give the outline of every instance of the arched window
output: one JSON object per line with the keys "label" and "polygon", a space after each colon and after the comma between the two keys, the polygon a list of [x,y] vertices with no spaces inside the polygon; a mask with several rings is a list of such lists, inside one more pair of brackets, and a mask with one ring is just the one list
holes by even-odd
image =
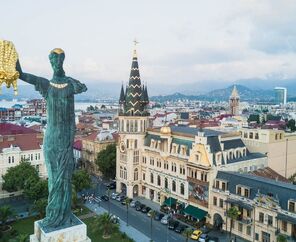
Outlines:
{"label": "arched window", "polygon": [[157,177],[157,185],[160,186],[161,186],[161,179],[159,174]]}
{"label": "arched window", "polygon": [[173,179],[172,184],[172,191],[176,192],[176,183]]}
{"label": "arched window", "polygon": [[184,195],[185,191],[184,185],[182,182],[180,186],[180,191],[181,195]]}
{"label": "arched window", "polygon": [[120,168],[120,177],[123,178],[123,169],[121,165]]}
{"label": "arched window", "polygon": [[153,183],[154,183],[154,177],[152,172],[150,175],[150,182]]}
{"label": "arched window", "polygon": [[8,163],[11,163],[11,157],[9,155],[8,159]]}
{"label": "arched window", "polygon": [[138,179],[138,171],[137,167],[134,171],[134,180],[137,181]]}
{"label": "arched window", "polygon": [[169,179],[165,178],[165,188],[168,189],[168,180]]}

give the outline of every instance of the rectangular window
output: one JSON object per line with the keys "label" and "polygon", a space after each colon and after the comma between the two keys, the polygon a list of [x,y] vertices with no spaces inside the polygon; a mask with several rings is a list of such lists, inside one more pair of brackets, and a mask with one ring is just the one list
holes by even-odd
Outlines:
{"label": "rectangular window", "polygon": [[295,212],[295,203],[291,201],[289,201],[289,205],[288,210],[291,212]]}
{"label": "rectangular window", "polygon": [[222,182],[222,190],[225,191],[226,189],[226,183],[224,182]]}
{"label": "rectangular window", "polygon": [[269,215],[268,216],[268,225],[272,226],[273,224],[273,217]]}
{"label": "rectangular window", "polygon": [[219,189],[219,182],[220,181],[216,180],[216,189]]}
{"label": "rectangular window", "polygon": [[249,196],[249,189],[245,189],[245,191],[243,192],[245,192],[244,196],[248,198]]}
{"label": "rectangular window", "polygon": [[263,223],[264,221],[264,213],[260,212],[259,213],[259,222]]}
{"label": "rectangular window", "polygon": [[239,185],[237,188],[237,194],[240,195],[241,195],[241,187]]}
{"label": "rectangular window", "polygon": [[217,206],[217,197],[213,197],[213,205],[216,206]]}
{"label": "rectangular window", "polygon": [[145,173],[143,173],[143,180],[145,180]]}
{"label": "rectangular window", "polygon": [[219,207],[223,208],[224,203],[223,199],[220,199],[219,202]]}
{"label": "rectangular window", "polygon": [[240,233],[241,232],[243,231],[243,226],[240,222],[238,225],[238,229]]}
{"label": "rectangular window", "polygon": [[249,235],[250,237],[251,233],[251,226],[247,226],[246,232],[248,236]]}
{"label": "rectangular window", "polygon": [[287,222],[286,221],[282,221],[282,230],[285,232],[287,232]]}

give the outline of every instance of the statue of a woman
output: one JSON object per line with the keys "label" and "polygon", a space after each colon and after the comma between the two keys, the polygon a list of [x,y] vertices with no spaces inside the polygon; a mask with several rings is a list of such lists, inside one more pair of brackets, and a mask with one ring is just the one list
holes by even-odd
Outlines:
{"label": "statue of a woman", "polygon": [[35,88],[45,98],[47,107],[47,126],[44,139],[43,146],[45,161],[48,173],[48,185],[49,191],[48,204],[46,210],[46,216],[41,223],[42,227],[47,228],[58,228],[56,227],[71,225],[72,214],[71,209],[71,192],[72,188],[71,183],[72,174],[74,169],[73,146],[75,131],[74,95],[83,92],[87,90],[86,86],[73,78],[65,76],[63,65],[65,55],[62,49],[57,48],[51,51],[49,57],[54,73],[50,81],[44,78],[35,76],[27,73],[23,73],[18,61],[16,70],[20,73],[20,79],[35,86]]}

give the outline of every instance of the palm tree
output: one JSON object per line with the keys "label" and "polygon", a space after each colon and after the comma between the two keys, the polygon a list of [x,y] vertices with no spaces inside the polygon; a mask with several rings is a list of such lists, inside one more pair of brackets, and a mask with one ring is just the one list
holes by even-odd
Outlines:
{"label": "palm tree", "polygon": [[9,217],[14,216],[14,212],[11,208],[11,207],[7,205],[3,205],[5,206],[0,207],[0,219],[2,230],[5,230],[6,229],[6,225],[7,221],[9,218]]}
{"label": "palm tree", "polygon": [[277,236],[277,242],[287,242],[287,237],[284,235],[281,234]]}
{"label": "palm tree", "polygon": [[152,224],[154,217],[155,219],[156,211],[152,210],[154,211],[150,212],[151,217],[150,215],[151,222],[150,227],[151,237],[151,241],[153,241],[152,236],[152,231],[153,225],[152,227],[153,223]]}
{"label": "palm tree", "polygon": [[97,229],[103,232],[103,236],[102,236],[104,239],[109,238],[111,237],[111,233],[115,233],[118,232],[119,228],[118,225],[113,223],[112,221],[112,217],[111,215],[107,213],[103,213],[102,215],[96,216],[91,226],[94,233],[95,231],[96,233]]}
{"label": "palm tree", "polygon": [[40,218],[46,217],[45,216],[46,208],[48,201],[46,198],[42,198],[34,202],[33,210],[37,212],[38,213]]}
{"label": "palm tree", "polygon": [[192,233],[192,229],[186,228],[183,232],[184,237],[185,235],[185,241],[188,242],[190,237]]}
{"label": "palm tree", "polygon": [[127,211],[127,222],[126,223],[128,227],[128,209],[131,201],[130,198],[126,197],[128,198],[125,198],[125,202]]}
{"label": "palm tree", "polygon": [[234,206],[230,208],[227,211],[227,216],[231,219],[230,228],[230,238],[231,236],[232,230],[233,220],[237,220],[238,216],[242,213],[238,210],[238,208]]}

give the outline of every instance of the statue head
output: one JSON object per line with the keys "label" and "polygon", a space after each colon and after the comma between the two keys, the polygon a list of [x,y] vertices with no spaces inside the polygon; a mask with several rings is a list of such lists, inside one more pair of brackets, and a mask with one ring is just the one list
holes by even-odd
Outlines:
{"label": "statue head", "polygon": [[63,50],[59,48],[56,48],[51,51],[49,56],[50,62],[52,66],[54,73],[55,76],[64,76],[65,74],[64,70],[63,69],[63,63],[65,58],[65,54]]}

